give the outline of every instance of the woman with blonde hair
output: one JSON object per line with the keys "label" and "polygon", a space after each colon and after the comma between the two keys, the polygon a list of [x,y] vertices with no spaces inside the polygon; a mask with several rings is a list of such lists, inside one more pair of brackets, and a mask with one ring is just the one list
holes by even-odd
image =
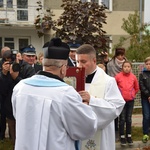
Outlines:
{"label": "woman with blonde hair", "polygon": [[41,51],[38,55],[38,64],[42,65],[43,55],[43,53]]}

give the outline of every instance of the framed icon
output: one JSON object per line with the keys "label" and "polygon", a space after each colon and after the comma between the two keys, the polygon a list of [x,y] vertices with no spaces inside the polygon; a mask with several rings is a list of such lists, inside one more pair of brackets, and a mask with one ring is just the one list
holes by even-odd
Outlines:
{"label": "framed icon", "polygon": [[74,67],[70,67],[67,69],[66,78],[65,76],[64,81],[68,84],[72,86],[77,90],[75,91],[80,91],[85,89],[85,70],[84,68]]}

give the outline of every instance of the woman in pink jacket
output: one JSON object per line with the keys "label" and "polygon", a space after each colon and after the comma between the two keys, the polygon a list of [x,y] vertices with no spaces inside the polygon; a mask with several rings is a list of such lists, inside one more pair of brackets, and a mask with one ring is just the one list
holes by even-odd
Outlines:
{"label": "woman in pink jacket", "polygon": [[[122,72],[118,73],[115,77],[117,84],[123,97],[126,102],[126,103],[122,112],[120,115],[119,119],[119,123],[120,141],[122,146],[125,146],[127,142],[129,145],[133,145],[133,142],[131,136],[131,131],[132,117],[132,113],[134,105],[134,99],[136,95],[136,94],[139,90],[139,86],[138,81],[135,75],[131,72],[132,68],[132,64],[128,61],[125,61],[122,66]],[[125,126],[125,122],[126,124],[126,135],[124,130]]]}

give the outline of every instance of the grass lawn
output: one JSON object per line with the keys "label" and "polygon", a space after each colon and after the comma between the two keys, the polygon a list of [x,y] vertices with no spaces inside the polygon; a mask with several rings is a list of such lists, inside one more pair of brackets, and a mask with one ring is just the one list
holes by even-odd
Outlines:
{"label": "grass lawn", "polygon": [[134,108],[133,110],[133,114],[142,114],[142,108]]}
{"label": "grass lawn", "polygon": [[6,140],[0,141],[0,150],[13,150],[13,145],[10,139],[4,139]]}
{"label": "grass lawn", "polygon": [[134,127],[133,125],[132,130],[132,137],[134,141],[141,141],[143,136],[142,129],[142,127]]}

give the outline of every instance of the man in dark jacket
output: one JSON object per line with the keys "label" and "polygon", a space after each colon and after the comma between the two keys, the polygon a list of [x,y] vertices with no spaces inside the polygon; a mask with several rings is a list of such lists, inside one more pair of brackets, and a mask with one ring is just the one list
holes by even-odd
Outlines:
{"label": "man in dark jacket", "polygon": [[68,61],[68,66],[73,67],[77,66],[76,65],[76,57],[75,59],[76,55],[76,49],[81,45],[79,44],[69,44],[70,49]]}
{"label": "man in dark jacket", "polygon": [[33,67],[36,73],[37,73],[37,72],[42,70],[42,65],[37,64],[35,63],[36,57],[36,51],[34,47],[32,46],[34,45],[29,45],[29,46],[22,48],[20,52],[22,53],[22,59]]}
{"label": "man in dark jacket", "polygon": [[2,94],[3,106],[0,107],[3,107],[8,121],[8,124],[10,135],[12,139],[13,143],[15,143],[15,120],[13,116],[12,108],[11,99],[12,92],[14,87],[20,80],[30,77],[35,74],[34,68],[33,68],[27,63],[26,62],[17,60],[17,58],[14,60],[13,61],[12,54],[11,50],[7,50],[9,51],[4,52],[2,60],[2,69],[0,72],[0,91]]}

